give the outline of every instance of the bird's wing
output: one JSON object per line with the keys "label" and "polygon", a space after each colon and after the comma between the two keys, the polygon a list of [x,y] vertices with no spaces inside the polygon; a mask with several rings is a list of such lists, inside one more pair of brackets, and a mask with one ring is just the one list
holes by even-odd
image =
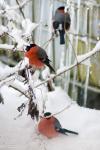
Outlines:
{"label": "bird's wing", "polygon": [[43,49],[39,47],[38,49],[38,53],[36,54],[38,54],[38,58],[42,61],[44,62],[48,57],[45,51],[44,49],[43,51]]}
{"label": "bird's wing", "polygon": [[50,70],[54,72],[55,74],[55,71],[51,65],[50,64],[50,60],[49,60],[45,50],[44,50],[40,48],[39,47],[38,53],[37,51],[38,57],[41,61],[42,62],[50,68]]}
{"label": "bird's wing", "polygon": [[55,129],[60,129],[61,127],[61,125],[59,121],[55,118]]}

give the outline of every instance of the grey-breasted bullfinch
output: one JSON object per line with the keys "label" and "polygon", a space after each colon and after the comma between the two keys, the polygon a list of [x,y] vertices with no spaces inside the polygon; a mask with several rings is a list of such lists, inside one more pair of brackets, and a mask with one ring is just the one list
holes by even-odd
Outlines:
{"label": "grey-breasted bullfinch", "polygon": [[55,11],[55,12],[53,24],[53,27],[56,35],[57,31],[59,31],[60,39],[60,44],[65,44],[64,33],[65,35],[65,30],[69,30],[71,22],[71,20],[69,12],[65,12],[65,7],[64,6],[60,7]]}

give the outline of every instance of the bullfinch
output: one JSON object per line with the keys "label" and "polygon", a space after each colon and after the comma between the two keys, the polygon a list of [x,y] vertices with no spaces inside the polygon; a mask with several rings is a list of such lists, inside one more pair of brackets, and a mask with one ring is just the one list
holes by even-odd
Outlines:
{"label": "bullfinch", "polygon": [[78,133],[73,131],[72,131],[62,128],[60,123],[57,118],[56,118],[53,116],[52,115],[50,112],[46,112],[44,115],[44,117],[40,119],[40,122],[38,124],[38,131],[43,135],[49,138],[51,138],[55,137],[59,135],[59,133],[66,135],[68,134],[66,133],[69,133],[78,135]]}
{"label": "bullfinch", "polygon": [[65,30],[69,30],[71,22],[70,14],[67,12],[69,11],[65,12],[64,9],[65,11],[65,7],[61,6],[63,7],[59,7],[55,12],[53,24],[53,27],[56,35],[58,29],[60,37],[60,44],[65,44],[64,33],[65,35]]}
{"label": "bullfinch", "polygon": [[55,73],[55,71],[51,65],[50,66],[50,61],[45,50],[38,46],[39,45],[34,44],[30,44],[30,45],[26,47],[25,58],[26,56],[29,60],[29,64],[37,69],[40,69],[44,67],[44,65],[47,65],[50,69],[52,71]]}

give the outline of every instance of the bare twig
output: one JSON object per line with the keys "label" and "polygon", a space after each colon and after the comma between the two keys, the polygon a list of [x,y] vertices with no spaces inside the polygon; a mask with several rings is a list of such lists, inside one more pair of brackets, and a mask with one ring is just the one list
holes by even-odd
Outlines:
{"label": "bare twig", "polygon": [[24,19],[25,19],[25,17],[24,13],[22,9],[22,7],[20,7],[20,4],[18,0],[16,0],[17,3],[19,7],[19,9]]}
{"label": "bare twig", "polygon": [[78,63],[77,56],[76,52],[71,42],[69,37],[67,36],[70,44],[74,53],[77,63]]}
{"label": "bare twig", "polygon": [[11,75],[7,77],[3,80],[0,80],[0,89],[3,85],[8,84],[16,79],[15,78],[14,74],[13,73],[12,75]]}
{"label": "bare twig", "polygon": [[54,39],[55,35],[54,33],[53,33],[49,40],[48,40],[41,46],[43,47],[47,47],[50,42]]}
{"label": "bare twig", "polygon": [[21,91],[19,88],[12,86],[14,85],[10,85],[8,86],[18,91],[19,92],[27,98],[29,99],[30,97],[26,94],[26,90],[25,92]]}

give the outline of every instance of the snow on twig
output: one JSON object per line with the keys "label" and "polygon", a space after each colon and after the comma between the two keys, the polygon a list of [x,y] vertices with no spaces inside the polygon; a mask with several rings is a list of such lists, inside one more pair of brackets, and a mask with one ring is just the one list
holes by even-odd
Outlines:
{"label": "snow on twig", "polygon": [[80,64],[84,61],[88,59],[96,53],[100,51],[100,42],[99,40],[93,50],[83,55],[81,55],[77,56],[77,58],[78,62],[73,62],[75,63],[67,67],[64,66],[63,68],[58,70],[56,75],[53,75],[48,78],[44,81],[34,86],[34,88],[36,88],[43,84],[44,84],[50,80],[52,80],[66,72],[70,70],[76,66]]}
{"label": "snow on twig", "polygon": [[[16,44],[17,42],[17,46],[16,49],[23,49],[24,46],[29,45],[28,41],[27,43],[27,39],[29,39],[31,37],[32,31],[36,29],[39,25],[39,24],[31,22],[31,20],[26,18],[26,20],[25,18],[22,22],[22,30],[15,27],[13,23],[13,22],[8,23],[8,27],[2,26],[0,27],[2,27],[0,31],[0,36],[2,36],[5,32]],[[5,47],[6,45],[3,46],[3,44],[0,44],[0,48],[2,48],[6,49]],[[9,46],[8,49],[13,49],[13,46]]]}
{"label": "snow on twig", "polygon": [[0,35],[1,37],[4,33],[8,32],[8,31],[7,27],[6,27],[2,25],[0,25]]}
{"label": "snow on twig", "polygon": [[[13,50],[15,46],[15,45],[4,44],[0,44],[0,49],[7,50]],[[16,48],[17,51],[22,51],[24,50],[20,49]]]}
{"label": "snow on twig", "polygon": [[6,80],[1,80],[0,83],[0,88],[5,85],[9,85],[10,84],[15,80],[15,76],[13,75],[11,76],[10,76],[6,78],[4,79]]}
{"label": "snow on twig", "polygon": [[78,62],[79,63],[83,61],[84,61],[89,58],[97,52],[100,51],[100,42],[99,40],[93,50],[85,54],[77,56]]}
{"label": "snow on twig", "polygon": [[[38,27],[39,24],[35,23],[34,24],[31,20],[24,17],[24,19],[21,19],[21,16],[13,9],[11,8],[14,8],[10,6],[4,1],[1,3],[0,1],[0,6],[2,10],[1,9],[0,14],[4,16],[8,21],[7,25],[5,26],[1,25],[0,28],[1,29],[0,32],[0,36],[4,35],[5,34],[9,36],[15,43],[17,43],[16,49],[23,49],[23,47],[30,44],[29,40],[31,40],[32,32],[34,30]],[[20,4],[18,1],[18,6],[16,6],[20,9],[26,4],[28,4],[26,3],[30,1],[28,0],[26,0]],[[15,26],[15,22],[17,23]],[[20,25],[20,30],[19,28]],[[17,26],[18,24],[18,28]]]}
{"label": "snow on twig", "polygon": [[14,67],[7,67],[4,69],[5,68],[0,68],[0,79],[1,81],[4,80],[9,77],[15,74],[20,70],[22,70],[27,66],[29,65],[29,61],[28,58],[25,57],[22,61],[21,61]]}
{"label": "snow on twig", "polygon": [[26,36],[27,37],[31,35],[32,31],[36,29],[39,25],[39,24],[31,22],[29,18],[28,20],[27,18],[22,21],[22,26],[24,31],[23,36]]}
{"label": "snow on twig", "polygon": [[[6,11],[15,10],[21,8],[23,8],[27,3],[31,1],[32,0],[26,0],[21,3],[19,4],[21,5],[17,5],[10,7],[8,7],[0,11],[0,14],[4,14]],[[1,4],[1,3],[0,2],[0,4]]]}
{"label": "snow on twig", "polygon": [[[23,20],[22,23],[23,30],[18,29],[12,25],[12,29],[10,29],[11,27],[11,23],[8,27],[8,28],[4,26],[0,26],[1,28],[0,32],[0,36],[1,36],[5,33],[6,34],[11,38],[12,38],[12,39],[16,44],[17,42],[16,50],[18,50],[22,51],[23,47],[30,44],[27,42],[27,38],[30,38],[33,30],[35,30],[39,25],[39,24],[31,22],[29,18],[28,20],[27,18]],[[12,50],[14,49],[14,45],[2,44],[0,44],[0,48],[2,49],[6,49],[7,51],[7,49]]]}
{"label": "snow on twig", "polygon": [[27,91],[28,93],[28,86],[19,81],[15,79],[14,82],[13,81],[10,85],[9,83],[9,87],[10,87],[16,90],[26,97],[27,98],[29,99],[30,97],[29,98]]}

